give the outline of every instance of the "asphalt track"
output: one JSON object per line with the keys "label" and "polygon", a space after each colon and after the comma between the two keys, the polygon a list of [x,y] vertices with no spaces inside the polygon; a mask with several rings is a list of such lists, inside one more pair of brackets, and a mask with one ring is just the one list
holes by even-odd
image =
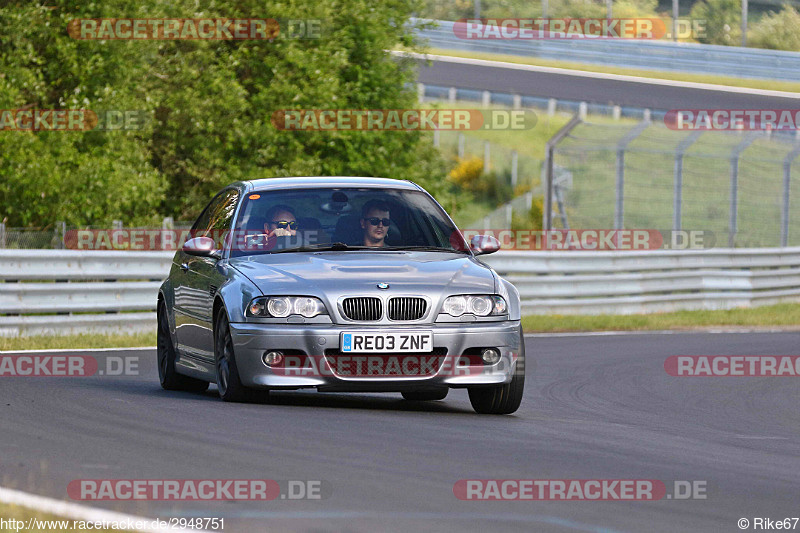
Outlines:
{"label": "asphalt track", "polygon": [[429,62],[419,60],[418,81],[427,84],[468,89],[474,89],[593,103],[648,108],[658,110],[687,109],[800,109],[800,95],[793,98],[754,94],[754,92],[729,92],[670,85],[656,84],[645,81],[626,81],[563,73],[533,71],[482,65],[475,65],[434,60]]}
{"label": "asphalt track", "polygon": [[[225,531],[335,531],[339,532],[410,531],[739,531],[737,519],[800,517],[799,378],[680,378],[667,375],[662,364],[669,355],[800,355],[800,333],[701,333],[527,338],[527,354],[537,362],[529,367],[523,407],[513,416],[481,416],[472,412],[465,391],[452,391],[445,401],[423,404],[404,402],[399,395],[357,395],[287,392],[276,394],[269,404],[227,404],[219,401],[213,388],[204,394],[172,393],[159,389],[153,351],[123,351],[95,355],[101,362],[108,355],[139,359],[140,375],[75,378],[0,377],[0,477],[2,486],[67,500],[66,486],[73,479],[231,479],[322,480],[327,498],[320,500],[254,502],[113,502],[92,505],[147,517],[192,516],[225,517]],[[459,501],[453,495],[454,482],[467,479],[658,479],[666,482],[670,493],[673,480],[707,481],[707,499],[640,502],[576,501]]]}

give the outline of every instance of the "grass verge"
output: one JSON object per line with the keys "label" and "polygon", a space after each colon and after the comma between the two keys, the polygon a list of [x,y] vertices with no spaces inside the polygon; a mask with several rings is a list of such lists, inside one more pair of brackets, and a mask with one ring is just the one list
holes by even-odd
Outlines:
{"label": "grass verge", "polygon": [[127,334],[87,334],[63,336],[54,336],[8,337],[0,337],[0,351],[24,350],[64,349],[111,348],[145,347],[156,345],[156,332],[147,333]]}
{"label": "grass verge", "polygon": [[522,319],[523,328],[526,333],[543,332],[620,331],[671,330],[688,330],[712,326],[727,327],[733,326],[766,327],[777,327],[800,326],[800,304],[786,303],[754,308],[740,308],[728,310],[706,310],[630,315],[555,315],[527,316]]}
{"label": "grass verge", "polygon": [[800,92],[800,83],[778,81],[741,78],[713,75],[649,70],[617,67],[579,63],[503,54],[497,54],[430,48],[427,53],[438,55],[507,62],[519,64],[552,67],[585,71],[669,80],[732,86],[737,87],[794,92]]}

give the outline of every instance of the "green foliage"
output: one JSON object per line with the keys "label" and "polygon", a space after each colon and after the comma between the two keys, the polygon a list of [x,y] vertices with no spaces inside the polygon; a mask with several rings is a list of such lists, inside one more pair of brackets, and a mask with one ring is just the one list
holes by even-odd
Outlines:
{"label": "green foliage", "polygon": [[522,215],[515,212],[512,216],[512,225],[511,229],[516,230],[541,230],[543,223],[543,196],[533,197],[532,206],[530,210]]}
{"label": "green foliage", "polygon": [[[69,0],[54,0],[45,5],[20,2],[0,8],[0,109],[34,108],[41,109],[141,109],[151,117],[142,130],[121,132],[0,132],[0,217],[10,225],[44,225],[60,219],[72,224],[105,224],[117,218],[130,224],[151,223],[158,214],[192,219],[215,192],[231,181],[289,175],[371,175],[414,180],[433,192],[447,195],[445,162],[420,132],[295,132],[278,130],[269,122],[273,112],[282,109],[391,109],[416,107],[416,93],[405,84],[415,79],[413,61],[397,61],[384,51],[399,45],[418,48],[404,22],[419,8],[415,0],[376,3],[366,0],[339,0],[323,3],[312,0],[290,0],[266,4],[258,0],[195,1],[191,0],[139,0],[135,5],[119,0],[81,3]],[[67,23],[74,18],[155,18],[159,17],[321,19],[322,38],[227,41],[105,40],[74,40],[66,33]]]}
{"label": "green foliage", "polygon": [[690,13],[690,18],[697,20],[702,20],[706,21],[704,37],[697,37],[701,43],[724,45],[738,45],[741,40],[741,0],[702,0],[693,6]]}
{"label": "green foliage", "polygon": [[800,51],[800,13],[793,7],[786,4],[780,12],[771,12],[761,18],[757,23],[752,26],[748,36],[748,44],[754,47],[781,50]]}

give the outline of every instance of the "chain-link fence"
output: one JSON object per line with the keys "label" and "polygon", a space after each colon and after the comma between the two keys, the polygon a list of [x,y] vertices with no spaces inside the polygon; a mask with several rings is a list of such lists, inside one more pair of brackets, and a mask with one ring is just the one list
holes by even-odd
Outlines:
{"label": "chain-link fence", "polygon": [[50,226],[37,228],[23,228],[7,227],[0,222],[0,249],[60,249],[75,248],[79,241],[78,231],[85,236],[91,236],[93,240],[87,243],[88,250],[94,247],[101,249],[112,249],[116,247],[112,241],[101,241],[101,237],[107,240],[113,238],[114,232],[121,229],[121,239],[127,243],[133,231],[137,232],[136,237],[145,241],[151,234],[166,230],[184,231],[191,228],[193,221],[175,221],[170,217],[165,217],[160,227],[154,226],[146,226],[126,227],[122,221],[114,221],[111,226],[69,226],[62,222],[56,222]]}
{"label": "chain-link fence", "polygon": [[637,125],[579,123],[553,149],[553,163],[572,173],[571,183],[557,191],[563,198],[553,198],[552,227],[593,228],[640,228],[711,231],[715,236],[716,246],[757,247],[800,245],[800,215],[792,216],[793,206],[800,206],[800,171],[791,168],[800,154],[800,142],[795,134],[737,131],[678,131],[667,128],[662,122],[644,122]]}

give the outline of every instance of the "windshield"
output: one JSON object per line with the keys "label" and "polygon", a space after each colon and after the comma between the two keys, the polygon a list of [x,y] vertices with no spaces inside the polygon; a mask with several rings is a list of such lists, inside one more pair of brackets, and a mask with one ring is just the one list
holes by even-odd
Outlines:
{"label": "windshield", "polygon": [[428,195],[418,191],[369,188],[316,188],[252,192],[245,197],[237,219],[230,257],[267,253],[279,253],[320,250],[367,250],[371,251],[410,249],[468,253],[467,247],[460,233],[441,208]]}

